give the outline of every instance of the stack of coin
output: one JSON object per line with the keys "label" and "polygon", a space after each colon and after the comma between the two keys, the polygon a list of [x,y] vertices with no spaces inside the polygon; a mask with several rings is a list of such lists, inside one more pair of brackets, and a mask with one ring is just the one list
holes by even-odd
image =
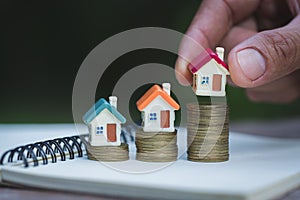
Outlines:
{"label": "stack of coin", "polygon": [[176,161],[177,159],[178,150],[177,143],[177,131],[171,132],[144,132],[141,129],[136,131],[136,142],[135,140],[137,150],[136,157],[137,160],[148,162],[169,162]]}
{"label": "stack of coin", "polygon": [[228,106],[224,103],[212,104],[208,104],[191,103],[187,105],[188,115],[187,122],[188,136],[187,140],[188,150],[188,160],[198,162],[221,162],[229,160],[229,125]]}
{"label": "stack of coin", "polygon": [[88,159],[92,160],[96,160],[106,162],[110,162],[125,161],[129,159],[129,155],[128,144],[123,143],[122,142],[120,146],[91,146],[90,144],[86,144]]}

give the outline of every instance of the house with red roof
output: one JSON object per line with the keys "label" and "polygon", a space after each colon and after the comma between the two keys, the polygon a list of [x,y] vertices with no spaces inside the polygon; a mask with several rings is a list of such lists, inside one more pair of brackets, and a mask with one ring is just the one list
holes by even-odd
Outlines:
{"label": "house with red roof", "polygon": [[224,56],[224,48],[220,47],[216,47],[216,53],[209,49],[203,52],[194,60],[188,66],[189,70],[193,73],[193,90],[196,95],[203,96],[226,96],[225,88],[227,80],[227,75],[229,75],[229,69],[223,60]]}
{"label": "house with red roof", "polygon": [[154,85],[138,100],[136,104],[139,111],[141,111],[143,132],[174,132],[175,130],[174,126],[175,114],[175,110],[179,110],[180,106],[170,95],[171,87],[170,83],[162,83],[162,87],[158,85]]}

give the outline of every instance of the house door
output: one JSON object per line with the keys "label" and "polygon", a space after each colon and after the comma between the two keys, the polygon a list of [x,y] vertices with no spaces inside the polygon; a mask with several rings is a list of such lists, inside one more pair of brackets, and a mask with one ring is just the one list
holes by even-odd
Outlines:
{"label": "house door", "polygon": [[107,124],[107,142],[116,142],[117,139],[116,134],[116,124]]}
{"label": "house door", "polygon": [[168,110],[164,110],[166,111],[161,111],[160,115],[161,127],[162,128],[169,128],[170,126],[170,111]]}
{"label": "house door", "polygon": [[213,81],[212,90],[215,91],[221,91],[222,77],[222,75],[220,74],[214,74],[213,77]]}

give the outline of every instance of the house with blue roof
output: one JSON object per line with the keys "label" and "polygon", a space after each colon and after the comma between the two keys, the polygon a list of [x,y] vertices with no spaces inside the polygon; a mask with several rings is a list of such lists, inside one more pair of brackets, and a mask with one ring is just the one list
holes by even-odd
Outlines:
{"label": "house with blue roof", "polygon": [[121,131],[121,124],[124,124],[126,121],[125,117],[117,111],[117,97],[113,96],[109,96],[109,103],[103,98],[97,101],[86,113],[83,117],[84,123],[88,126],[89,132],[89,142],[91,146],[117,146],[121,145],[121,139],[120,141]]}

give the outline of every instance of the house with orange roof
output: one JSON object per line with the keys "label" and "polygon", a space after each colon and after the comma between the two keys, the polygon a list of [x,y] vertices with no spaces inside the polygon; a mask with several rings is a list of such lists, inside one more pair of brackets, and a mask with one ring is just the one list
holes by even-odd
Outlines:
{"label": "house with orange roof", "polygon": [[223,60],[224,56],[224,48],[220,47],[216,47],[216,54],[210,48],[200,54],[197,58],[192,61],[188,66],[193,75],[193,90],[196,95],[203,96],[226,96],[225,88],[227,80],[227,75],[229,75],[229,69]]}
{"label": "house with orange roof", "polygon": [[180,106],[170,95],[171,91],[171,83],[162,83],[162,87],[158,85],[154,85],[138,100],[136,104],[139,111],[141,111],[142,122],[143,132],[174,132],[175,130],[174,126],[175,114],[175,110],[179,110]]}

